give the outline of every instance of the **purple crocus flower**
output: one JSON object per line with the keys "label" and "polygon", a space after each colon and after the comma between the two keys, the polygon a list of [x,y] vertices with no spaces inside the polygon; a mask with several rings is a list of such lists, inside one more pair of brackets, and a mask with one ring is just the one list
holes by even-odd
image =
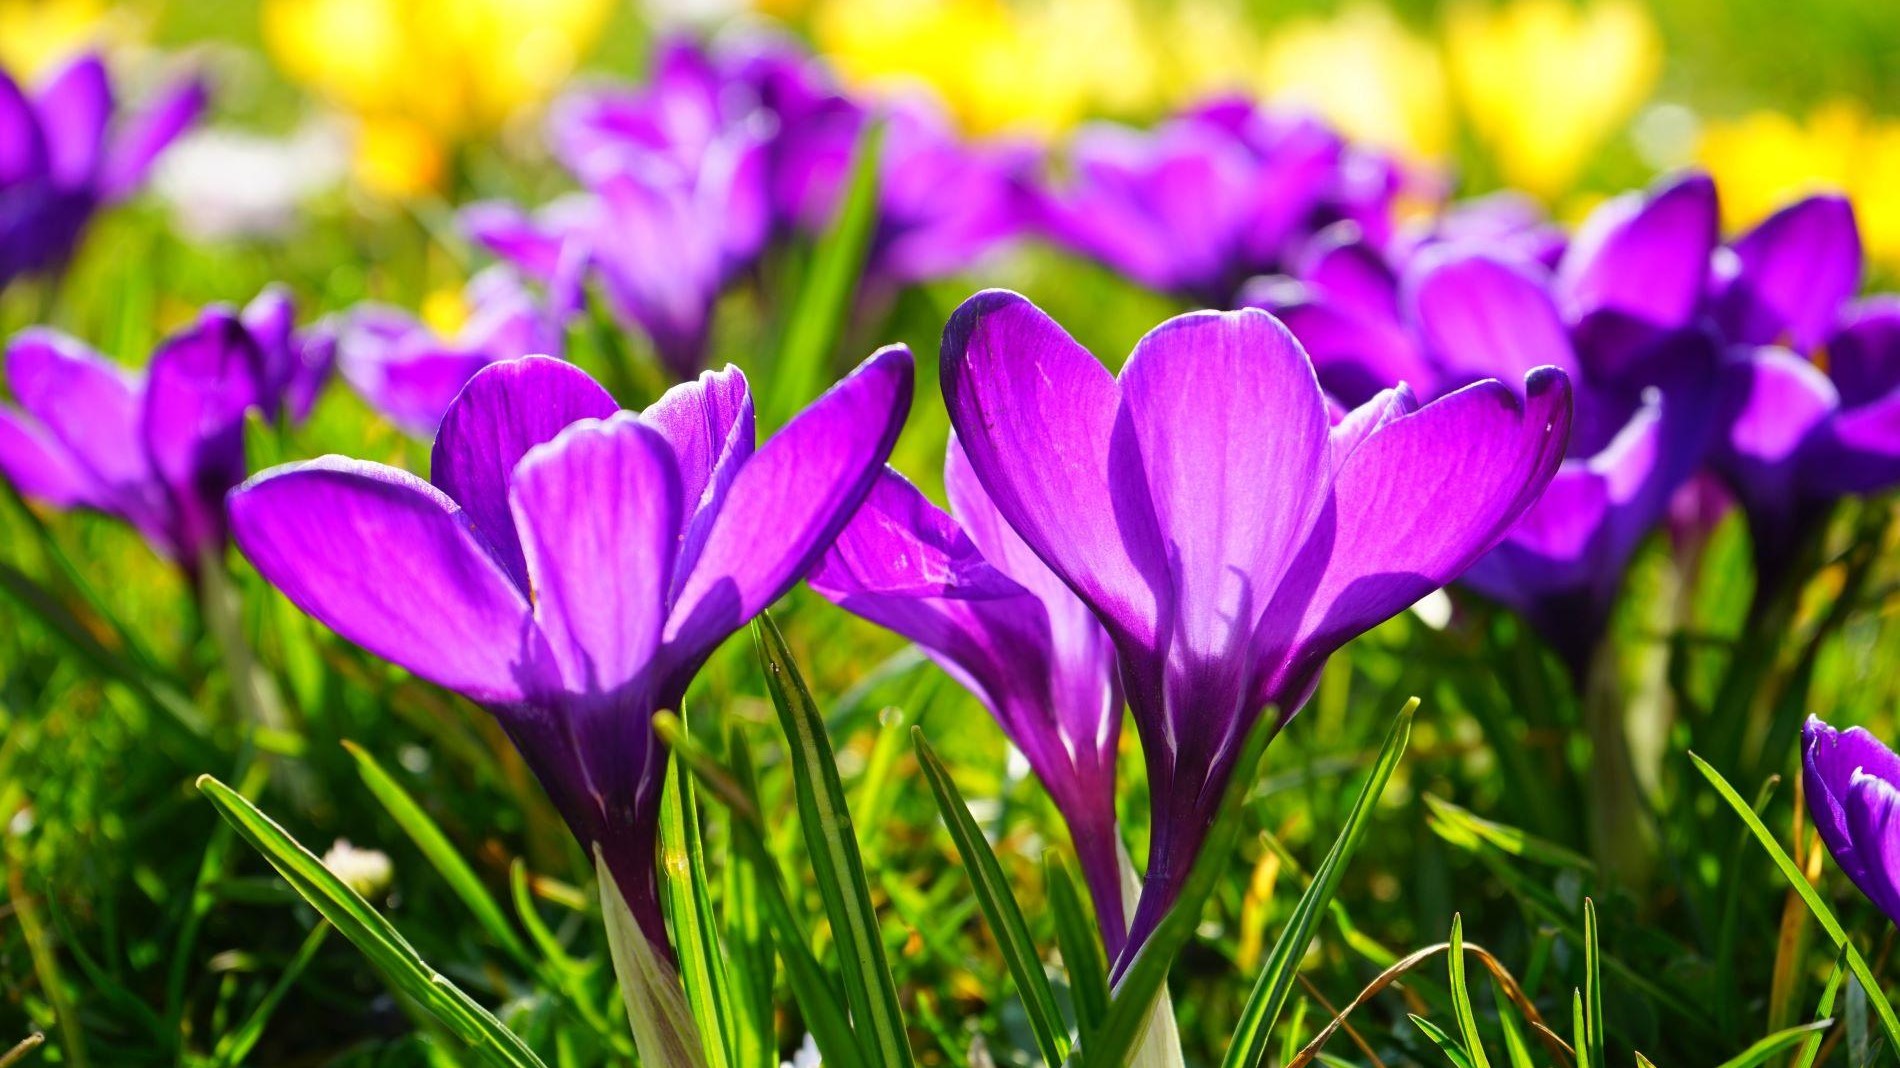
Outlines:
{"label": "purple crocus flower", "polygon": [[320,333],[301,334],[292,328],[290,307],[284,292],[272,288],[243,310],[208,307],[193,324],[161,342],[143,374],[131,373],[76,340],[47,329],[29,329],[16,336],[6,350],[6,377],[19,408],[0,406],[0,472],[26,496],[60,508],[90,508],[132,524],[156,550],[194,576],[203,562],[221,553],[226,539],[223,495],[245,478],[244,417],[253,406],[268,418],[301,419],[328,369],[329,339]]}
{"label": "purple crocus flower", "polygon": [[1311,234],[1338,219],[1353,219],[1377,241],[1385,239],[1398,173],[1380,159],[1349,147],[1338,134],[1311,117],[1265,112],[1241,101],[1219,101],[1182,114],[1149,131],[1099,123],[1081,130],[1071,143],[1069,180],[1041,195],[1042,228],[1055,242],[1097,260],[1148,287],[1211,305],[1226,307],[1249,276],[1285,269]]}
{"label": "purple crocus flower", "polygon": [[1803,730],[1803,784],[1811,818],[1832,857],[1854,883],[1893,922],[1900,925],[1900,757],[1860,726],[1841,732],[1811,715]]}
{"label": "purple crocus flower", "polygon": [[471,313],[453,339],[442,338],[408,312],[388,305],[366,304],[352,309],[344,319],[337,345],[339,370],[352,387],[376,409],[402,429],[420,437],[432,436],[452,402],[473,375],[493,362],[528,355],[563,355],[563,334],[555,318],[512,269],[500,264],[475,275],[464,289],[464,302]]}
{"label": "purple crocus flower", "polygon": [[1900,297],[1882,296],[1851,304],[1861,279],[1861,244],[1850,204],[1839,196],[1816,196],[1788,206],[1739,238],[1717,258],[1712,302],[1731,345],[1725,376],[1723,431],[1713,460],[1747,514],[1762,586],[1777,588],[1793,552],[1841,496],[1878,492],[1900,483]]}
{"label": "purple crocus flower", "polygon": [[915,641],[944,669],[982,700],[1043,783],[1068,827],[1111,955],[1127,940],[1113,784],[1123,705],[1112,642],[1087,607],[1031,550],[1000,515],[953,437],[944,471],[952,513],[946,514],[899,474],[888,470],[810,579],[813,589],[848,610]]}
{"label": "purple crocus flower", "polygon": [[730,367],[675,387],[642,413],[625,412],[585,373],[563,360],[534,356],[492,364],[475,375],[447,412],[435,442],[429,483],[395,468],[332,456],[268,470],[230,495],[231,523],[240,549],[294,603],[347,639],[485,707],[499,719],[579,841],[598,851],[654,946],[667,946],[655,867],[656,817],[666,762],[649,720],[660,709],[677,708],[697,670],[720,642],[788,590],[814,564],[875,483],[908,410],[912,389],[911,355],[898,346],[878,352],[755,451],[752,401],[744,375]]}
{"label": "purple crocus flower", "polygon": [[0,70],[0,289],[19,275],[59,272],[71,258],[88,221],[96,211],[124,199],[139,189],[158,154],[203,111],[207,93],[202,81],[187,78],[164,89],[142,111],[116,116],[112,86],[100,57],[88,54],[71,61],[30,94]]}
{"label": "purple crocus flower", "polygon": [[1340,646],[1453,579],[1501,538],[1555,474],[1569,429],[1570,386],[1561,371],[1538,369],[1517,389],[1484,381],[1418,408],[1405,390],[1387,391],[1334,426],[1308,356],[1285,326],[1260,310],[1185,315],[1162,324],[1140,340],[1118,379],[1026,298],[991,290],[969,299],[951,318],[943,339],[942,379],[951,421],[993,505],[1026,544],[1090,606],[1118,649],[1124,688],[1142,739],[1153,801],[1148,870],[1123,964],[1175,901],[1230,776],[1235,752],[1263,708],[1274,705],[1283,725],[1307,699],[1328,656]]}

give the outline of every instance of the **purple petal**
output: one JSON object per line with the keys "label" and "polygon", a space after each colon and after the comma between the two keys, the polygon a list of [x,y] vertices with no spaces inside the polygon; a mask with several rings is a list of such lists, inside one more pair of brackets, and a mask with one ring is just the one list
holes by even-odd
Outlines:
{"label": "purple petal", "polygon": [[902,345],[881,349],[792,420],[740,467],[710,528],[697,564],[682,584],[667,624],[667,644],[679,644],[681,662],[693,662],[787,591],[823,554],[876,481],[907,415],[914,387],[911,355]]}
{"label": "purple petal", "polygon": [[0,70],[0,187],[26,183],[43,177],[47,168],[48,149],[37,112],[21,88],[4,70]]}
{"label": "purple petal", "polygon": [[674,386],[641,414],[641,419],[660,433],[672,448],[678,468],[680,485],[678,562],[673,578],[676,585],[693,571],[714,522],[737,474],[754,453],[756,438],[754,408],[747,381],[739,369],[729,365],[723,371],[702,373],[695,381]]}
{"label": "purple petal", "polygon": [[1785,343],[1799,352],[1809,352],[1825,340],[1841,309],[1859,288],[1862,265],[1861,242],[1850,202],[1843,196],[1814,196],[1779,210],[1732,244],[1734,259],[1726,290],[1718,295],[1716,310],[1731,343],[1758,345]]}
{"label": "purple petal", "polygon": [[1564,316],[1573,323],[1606,312],[1668,330],[1686,325],[1699,306],[1718,233],[1717,203],[1714,183],[1704,174],[1689,174],[1671,181],[1655,192],[1626,194],[1599,207],[1577,232],[1558,269],[1555,284]]}
{"label": "purple petal", "polygon": [[202,113],[208,103],[209,89],[205,82],[198,77],[189,77],[166,88],[150,103],[119,127],[107,148],[101,175],[100,193],[108,201],[122,199],[136,190],[143,182],[157,156]]}
{"label": "purple petal", "polygon": [[1891,781],[1863,771],[1854,774],[1849,785],[1846,806],[1849,830],[1856,858],[1865,867],[1862,876],[1856,880],[1858,886],[1893,923],[1900,924],[1900,789]]}
{"label": "purple petal", "polygon": [[0,474],[25,496],[61,508],[84,505],[102,507],[107,496],[90,475],[51,434],[11,408],[0,407]]}
{"label": "purple petal", "polygon": [[995,289],[969,298],[951,317],[944,331],[941,359],[942,388],[953,427],[991,501],[1028,545],[1123,634],[1153,641],[1158,620],[1155,589],[1168,572],[1140,471],[1110,463],[1122,389],[1108,371],[1049,317],[1020,295]]}
{"label": "purple petal", "polygon": [[38,91],[36,101],[46,142],[49,172],[55,180],[70,187],[82,187],[94,178],[104,153],[105,132],[113,110],[112,92],[103,64],[97,55],[86,54],[72,61]]}
{"label": "purple petal", "polygon": [[608,694],[638,677],[650,667],[660,642],[680,520],[679,476],[667,441],[631,413],[620,413],[604,421],[584,420],[569,426],[550,442],[531,449],[518,465],[508,492],[534,595],[534,615],[549,643],[568,693]]}
{"label": "purple petal", "polygon": [[1724,421],[1728,433],[1717,449],[1718,460],[1745,500],[1791,497],[1796,491],[1802,451],[1839,408],[1840,398],[1831,380],[1809,361],[1782,348],[1766,347],[1736,353],[1724,367],[1725,394],[1731,401]]}
{"label": "purple petal", "polygon": [[1900,783],[1900,758],[1862,727],[1839,731],[1812,715],[1804,725],[1802,749],[1803,790],[1817,830],[1834,859],[1857,885],[1864,885],[1866,870],[1864,859],[1857,853],[1847,814],[1847,802],[1854,777],[1862,771],[1891,783]]}
{"label": "purple petal", "polygon": [[[1265,309],[1275,314],[1296,336],[1313,361],[1320,383],[1329,395],[1349,404],[1363,403],[1385,389],[1404,382],[1431,395],[1437,393],[1440,372],[1428,363],[1415,336],[1396,319],[1359,315],[1321,301],[1299,301]],[[1243,295],[1243,305],[1264,306]]]}
{"label": "purple petal", "polygon": [[1548,368],[1533,373],[1525,382],[1523,396],[1498,381],[1481,382],[1404,415],[1396,397],[1380,415],[1381,422],[1345,458],[1333,482],[1328,511],[1295,568],[1295,580],[1281,590],[1262,627],[1262,666],[1271,665],[1259,701],[1281,701],[1283,714],[1291,714],[1288,697],[1303,690],[1323,659],[1338,647],[1454,579],[1505,536],[1542,493],[1561,463],[1569,431],[1570,383],[1562,373]]}
{"label": "purple petal", "polygon": [[1312,367],[1298,343],[1279,322],[1261,311],[1199,313],[1168,320],[1141,339],[1122,374],[1123,412],[1133,432],[1170,568],[1175,644],[1183,656],[1227,660],[1250,639],[1256,621],[1300,549],[1324,502],[1330,457],[1330,419]]}
{"label": "purple petal", "polygon": [[259,402],[259,376],[264,357],[244,325],[228,311],[206,312],[192,328],[167,340],[154,354],[148,373],[143,424],[145,444],[155,473],[166,487],[174,514],[174,544],[186,562],[223,547],[225,495],[245,478],[244,421],[246,412]]}
{"label": "purple petal", "polygon": [[464,207],[459,214],[460,227],[470,238],[518,267],[528,276],[544,281],[552,279],[559,271],[565,239],[563,234],[531,217],[513,205],[502,202],[481,202]]}
{"label": "purple petal", "polygon": [[1543,282],[1527,268],[1480,253],[1448,253],[1424,256],[1406,286],[1406,305],[1428,348],[1453,383],[1494,377],[1509,382],[1519,382],[1536,367],[1554,366],[1574,376],[1577,366],[1566,329]]}
{"label": "purple petal", "polygon": [[1303,256],[1297,275],[1324,295],[1328,302],[1358,315],[1390,321],[1399,319],[1399,280],[1385,258],[1360,235],[1359,228],[1347,222],[1329,228],[1316,237]]}
{"label": "purple petal", "polygon": [[81,343],[51,330],[31,329],[18,334],[7,349],[7,377],[21,408],[38,421],[97,485],[119,491],[148,482],[153,474],[143,441],[143,399],[137,385],[121,369]]}
{"label": "purple petal", "polygon": [[235,541],[259,571],[294,603],[345,638],[433,682],[485,703],[506,704],[525,700],[541,690],[535,671],[545,670],[546,646],[532,623],[529,603],[465,512],[436,488],[396,468],[327,456],[319,460],[276,468],[251,480],[230,496],[230,518]]}
{"label": "purple petal", "polygon": [[1850,408],[1879,400],[1900,389],[1900,296],[1884,295],[1869,299],[1848,309],[1839,328],[1827,345],[1828,374],[1838,389],[1844,406]]}
{"label": "purple petal", "polygon": [[490,364],[471,378],[444,415],[432,450],[431,481],[461,506],[495,551],[506,570],[526,589],[530,578],[508,501],[508,488],[517,465],[532,448],[554,439],[564,428],[582,419],[606,419],[619,409],[610,395],[582,370],[564,361],[540,355]]}

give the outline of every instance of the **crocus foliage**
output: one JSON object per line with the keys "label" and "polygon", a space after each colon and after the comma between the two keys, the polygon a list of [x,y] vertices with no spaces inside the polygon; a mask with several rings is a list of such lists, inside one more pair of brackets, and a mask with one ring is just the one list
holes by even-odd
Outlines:
{"label": "crocus foliage", "polygon": [[230,495],[231,522],[240,550],[293,602],[352,642],[486,707],[509,733],[581,844],[598,850],[650,942],[668,945],[654,862],[665,757],[651,726],[653,712],[678,707],[695,673],[720,642],[783,594],[816,562],[876,481],[910,406],[913,367],[907,350],[882,349],[755,450],[753,403],[745,376],[731,367],[674,388],[642,413],[625,411],[585,373],[561,360],[537,356],[499,362],[477,373],[448,410],[435,441],[430,482],[392,467],[334,456],[267,470]]}

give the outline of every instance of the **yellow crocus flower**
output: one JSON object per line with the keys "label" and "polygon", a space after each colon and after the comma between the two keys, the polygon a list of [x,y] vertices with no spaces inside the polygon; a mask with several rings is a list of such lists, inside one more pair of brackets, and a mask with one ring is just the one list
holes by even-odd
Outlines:
{"label": "yellow crocus flower", "polygon": [[1387,8],[1357,2],[1330,19],[1306,18],[1286,24],[1269,43],[1255,84],[1264,94],[1310,108],[1336,124],[1345,134],[1414,158],[1431,159],[1447,155],[1451,141],[1450,101],[1443,64],[1432,42],[1406,28]]}
{"label": "yellow crocus flower", "polygon": [[33,83],[43,74],[80,53],[134,35],[126,13],[99,0],[0,0],[0,68],[24,83]]}
{"label": "yellow crocus flower", "polygon": [[270,51],[287,74],[361,122],[358,175],[375,190],[391,193],[412,192],[438,183],[452,147],[491,133],[520,112],[542,104],[556,91],[597,36],[610,11],[611,0],[266,0],[262,13],[264,37]]}
{"label": "yellow crocus flower", "polygon": [[1900,270],[1900,120],[1875,118],[1858,101],[1836,100],[1817,109],[1802,122],[1779,112],[1760,111],[1736,120],[1711,123],[1704,130],[1697,147],[1697,158],[1717,180],[1726,224],[1731,230],[1751,225],[1785,203],[1811,191],[1830,190],[1844,191],[1852,200],[1868,257],[1890,269]]}
{"label": "yellow crocus flower", "polygon": [[1503,181],[1549,199],[1566,192],[1603,141],[1624,123],[1648,95],[1660,72],[1662,56],[1659,34],[1645,11],[1631,0],[1597,0],[1584,7],[1567,0],[1511,0],[1502,7],[1482,6],[1470,0],[1448,12],[1445,44],[1452,77],[1472,132],[1493,157]]}

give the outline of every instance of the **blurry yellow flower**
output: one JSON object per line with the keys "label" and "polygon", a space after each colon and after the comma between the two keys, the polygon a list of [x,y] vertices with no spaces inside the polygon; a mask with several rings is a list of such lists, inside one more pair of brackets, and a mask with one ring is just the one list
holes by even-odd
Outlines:
{"label": "blurry yellow flower", "polygon": [[1661,69],[1661,47],[1658,33],[1644,10],[1630,0],[1596,0],[1585,8],[1566,0],[1512,0],[1499,9],[1468,0],[1447,15],[1446,44],[1452,75],[1472,131],[1494,157],[1503,180],[1547,199],[1565,191],[1603,141],[1624,122],[1648,95]]}
{"label": "blurry yellow flower", "polygon": [[1287,100],[1318,112],[1352,136],[1415,158],[1440,158],[1449,151],[1451,120],[1444,68],[1434,45],[1406,28],[1387,8],[1358,2],[1329,20],[1305,19],[1288,24],[1269,42],[1256,87],[1272,98]]}
{"label": "blurry yellow flower", "polygon": [[[555,92],[596,37],[609,12],[611,0],[265,0],[262,29],[268,47],[288,75],[364,122],[365,137],[359,153],[359,172],[377,188],[392,191],[427,187],[438,182],[450,147],[490,133],[521,111],[543,103]],[[396,173],[409,165],[414,173]]]}
{"label": "blurry yellow flower", "polygon": [[1717,180],[1726,223],[1732,229],[1750,225],[1793,198],[1822,189],[1844,191],[1852,199],[1868,256],[1892,269],[1900,269],[1900,120],[1875,118],[1857,101],[1839,100],[1819,108],[1802,123],[1786,115],[1763,111],[1733,121],[1708,124],[1698,145],[1697,156]]}
{"label": "blurry yellow flower", "polygon": [[38,76],[82,51],[129,36],[127,14],[99,0],[0,0],[0,67],[22,81],[32,83]]}
{"label": "blurry yellow flower", "polygon": [[460,334],[470,315],[470,308],[461,285],[435,288],[426,295],[420,309],[422,321],[438,337],[451,338]]}

